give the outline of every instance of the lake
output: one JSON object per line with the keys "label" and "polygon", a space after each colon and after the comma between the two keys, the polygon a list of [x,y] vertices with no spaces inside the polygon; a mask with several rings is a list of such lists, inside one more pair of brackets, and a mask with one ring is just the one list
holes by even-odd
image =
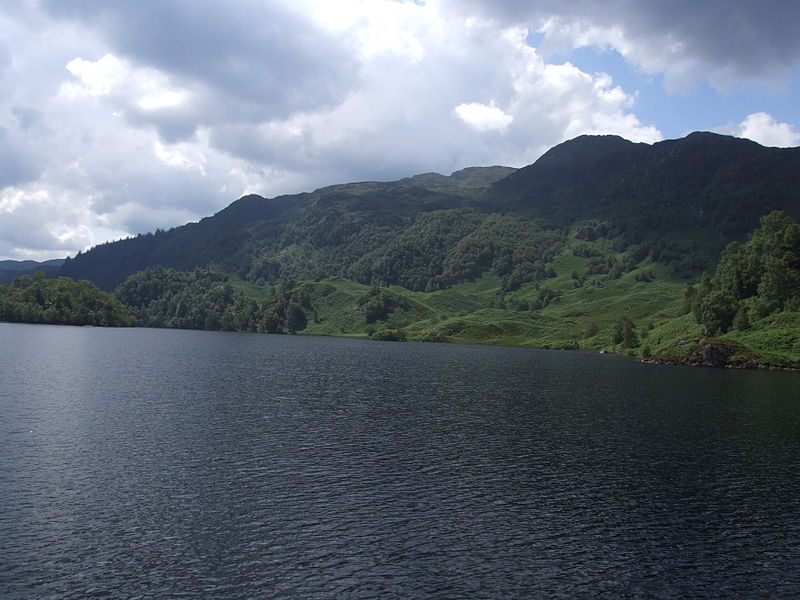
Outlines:
{"label": "lake", "polygon": [[721,371],[641,364],[614,356],[514,348],[150,329],[109,329],[0,324],[0,596],[4,599],[163,598],[796,598],[800,587],[800,374],[779,372]]}

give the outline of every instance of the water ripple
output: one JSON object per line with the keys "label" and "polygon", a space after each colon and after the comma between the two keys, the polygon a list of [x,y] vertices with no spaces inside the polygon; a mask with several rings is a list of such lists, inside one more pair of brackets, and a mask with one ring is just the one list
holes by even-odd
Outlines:
{"label": "water ripple", "polygon": [[369,343],[345,340],[185,332],[5,326],[3,332],[0,485],[0,598],[25,598],[356,598],[793,598],[800,587],[800,413],[792,374],[709,372],[644,366],[607,357],[501,348]]}

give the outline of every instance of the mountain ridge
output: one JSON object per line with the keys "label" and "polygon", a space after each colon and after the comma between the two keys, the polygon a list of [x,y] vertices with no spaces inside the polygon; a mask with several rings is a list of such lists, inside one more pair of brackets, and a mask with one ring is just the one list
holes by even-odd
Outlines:
{"label": "mountain ridge", "polygon": [[57,274],[65,259],[51,259],[46,261],[24,260],[0,260],[0,283],[6,283],[11,281],[21,275],[31,275],[37,272],[42,272],[49,275]]}
{"label": "mountain ridge", "polygon": [[[64,262],[62,275],[89,279],[110,290],[136,271],[153,266],[187,269],[210,266],[244,279],[272,282],[284,279],[317,279],[328,276],[347,277],[363,283],[411,285],[413,289],[436,289],[491,271],[505,278],[520,260],[532,263],[521,279],[534,282],[543,269],[510,238],[528,231],[548,230],[559,237],[587,222],[620,247],[673,267],[678,275],[688,278],[713,265],[727,242],[743,239],[769,210],[782,209],[792,216],[800,214],[800,149],[765,148],[754,142],[707,132],[695,132],[683,138],[648,144],[630,142],[618,136],[580,136],[553,147],[532,164],[517,170],[506,167],[470,167],[450,174],[424,173],[391,182],[361,182],[330,185],[310,192],[266,198],[256,195],[243,196],[212,216],[173,229],[101,245]],[[423,274],[408,274],[427,259],[436,264]],[[511,268],[500,265],[506,252]],[[490,237],[489,248],[477,238]],[[545,258],[556,250],[542,250]]]}

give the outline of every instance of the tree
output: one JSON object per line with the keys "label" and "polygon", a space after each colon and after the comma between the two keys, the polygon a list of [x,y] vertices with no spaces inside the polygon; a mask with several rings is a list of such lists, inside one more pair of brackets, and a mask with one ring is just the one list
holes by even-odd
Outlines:
{"label": "tree", "polygon": [[307,325],[307,318],[300,304],[292,300],[287,308],[286,327],[289,333],[295,333],[304,329]]}
{"label": "tree", "polygon": [[623,316],[616,324],[612,337],[612,343],[616,344],[620,344],[622,348],[635,348],[640,344],[636,332],[636,326],[627,316]]}
{"label": "tree", "polygon": [[749,329],[751,325],[749,320],[747,308],[742,304],[737,312],[733,322],[733,326],[736,330],[743,331]]}
{"label": "tree", "polygon": [[687,314],[692,311],[697,293],[697,289],[691,284],[689,284],[684,288],[683,295],[683,314]]}
{"label": "tree", "polygon": [[707,335],[715,335],[719,333],[726,333],[730,328],[739,309],[739,305],[732,293],[725,291],[719,291],[715,290],[710,292],[701,302],[698,309],[698,322],[705,327]]}
{"label": "tree", "polygon": [[784,306],[791,298],[800,295],[800,272],[789,267],[786,260],[769,256],[764,259],[762,275],[758,285],[758,297],[756,303],[756,309],[758,313],[762,317],[777,311],[784,310]]}
{"label": "tree", "polygon": [[711,278],[707,273],[703,273],[699,283],[693,294],[692,301],[692,309],[696,322],[701,323],[700,310],[702,304],[705,299],[712,290],[713,288],[713,283]]}
{"label": "tree", "polygon": [[19,276],[8,285],[0,285],[0,320],[16,322],[108,326],[129,326],[135,324],[135,320],[120,302],[88,281],[77,281],[64,277],[48,280],[41,272],[31,276]]}
{"label": "tree", "polygon": [[800,305],[800,226],[780,211],[775,211],[761,218],[760,226],[752,232],[744,244],[731,243],[724,251],[712,281],[704,277],[694,297],[693,306],[696,321],[705,326],[709,335],[727,331],[732,325],[739,329],[749,327],[749,314],[739,305],[742,300],[750,300],[755,316],[762,318],[779,311],[792,310]]}

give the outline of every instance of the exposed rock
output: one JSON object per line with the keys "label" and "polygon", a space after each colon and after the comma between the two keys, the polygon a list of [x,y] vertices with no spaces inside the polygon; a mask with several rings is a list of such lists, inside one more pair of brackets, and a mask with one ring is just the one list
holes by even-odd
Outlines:
{"label": "exposed rock", "polygon": [[[702,366],[711,367],[721,367],[726,366],[731,355],[731,350],[727,347],[707,342],[702,339],[699,345],[703,347],[698,354],[702,362]],[[705,346],[703,342],[706,342]]]}
{"label": "exposed rock", "polygon": [[648,362],[663,363],[715,368],[758,369],[762,368],[758,353],[737,341],[721,338],[715,338],[696,337],[682,339],[669,346],[659,349]]}

